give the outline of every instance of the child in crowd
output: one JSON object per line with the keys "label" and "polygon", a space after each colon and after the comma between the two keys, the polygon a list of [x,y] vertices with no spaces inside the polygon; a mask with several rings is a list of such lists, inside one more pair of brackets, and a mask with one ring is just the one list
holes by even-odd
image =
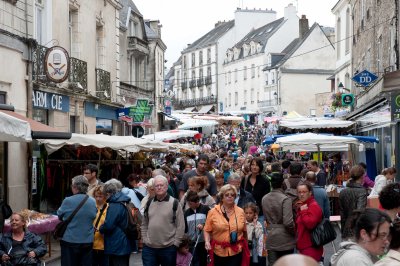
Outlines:
{"label": "child in crowd", "polygon": [[185,235],[182,240],[181,244],[179,246],[176,259],[176,265],[179,266],[190,266],[192,255],[189,251],[190,241],[189,237],[186,235]]}
{"label": "child in crowd", "polygon": [[264,247],[264,238],[263,229],[261,224],[258,220],[258,215],[259,211],[257,205],[251,202],[244,205],[244,210],[246,218],[246,225],[247,229],[248,241],[251,259],[250,257],[250,266],[266,265],[266,259],[263,255]]}

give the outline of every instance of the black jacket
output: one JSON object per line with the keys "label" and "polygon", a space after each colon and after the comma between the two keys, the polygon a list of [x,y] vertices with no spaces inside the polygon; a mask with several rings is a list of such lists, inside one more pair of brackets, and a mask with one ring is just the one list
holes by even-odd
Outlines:
{"label": "black jacket", "polygon": [[[47,247],[41,237],[33,233],[26,231],[22,243],[22,247],[26,252],[26,254],[31,251],[35,251],[36,257],[34,258],[29,258],[26,256],[20,258],[14,263],[18,263],[18,265],[40,265],[40,262],[39,258],[43,256],[47,253]],[[0,257],[7,253],[11,249],[13,240],[11,233],[6,233],[1,237],[0,248]],[[11,257],[13,254],[11,251]]]}
{"label": "black jacket", "polygon": [[348,238],[353,236],[353,231],[351,227],[350,219],[349,219],[352,215],[352,211],[359,209],[365,209],[367,204],[367,196],[368,194],[366,189],[361,184],[353,183],[348,183],[346,188],[340,192],[339,197],[340,213],[341,219],[341,223],[342,239],[344,240]]}

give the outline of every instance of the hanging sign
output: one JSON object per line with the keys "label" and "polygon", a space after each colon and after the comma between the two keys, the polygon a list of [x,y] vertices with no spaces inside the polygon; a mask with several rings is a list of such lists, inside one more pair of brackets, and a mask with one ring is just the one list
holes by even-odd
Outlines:
{"label": "hanging sign", "polygon": [[63,48],[59,46],[54,46],[46,50],[44,62],[44,68],[46,76],[51,82],[59,83],[64,82],[68,78],[70,69],[70,62],[68,52]]}

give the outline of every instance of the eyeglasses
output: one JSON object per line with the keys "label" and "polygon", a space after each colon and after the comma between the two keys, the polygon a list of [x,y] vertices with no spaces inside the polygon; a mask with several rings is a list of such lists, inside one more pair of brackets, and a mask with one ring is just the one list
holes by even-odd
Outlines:
{"label": "eyeglasses", "polygon": [[235,197],[237,196],[233,193],[228,193],[224,194],[224,197]]}
{"label": "eyeglasses", "polygon": [[155,188],[162,188],[166,185],[162,184],[157,184],[159,185],[154,185]]}

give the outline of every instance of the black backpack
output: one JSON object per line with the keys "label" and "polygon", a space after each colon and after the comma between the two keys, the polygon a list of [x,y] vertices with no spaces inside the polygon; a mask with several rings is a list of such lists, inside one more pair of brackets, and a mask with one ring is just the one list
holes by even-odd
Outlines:
{"label": "black backpack", "polygon": [[141,230],[142,216],[138,208],[136,208],[132,202],[128,202],[128,203],[124,202],[123,204],[127,211],[127,225],[125,229],[123,230],[129,240],[139,240],[141,237]]}
{"label": "black backpack", "polygon": [[139,201],[142,201],[144,197],[141,193],[134,188],[132,188],[132,189],[137,197]]}

